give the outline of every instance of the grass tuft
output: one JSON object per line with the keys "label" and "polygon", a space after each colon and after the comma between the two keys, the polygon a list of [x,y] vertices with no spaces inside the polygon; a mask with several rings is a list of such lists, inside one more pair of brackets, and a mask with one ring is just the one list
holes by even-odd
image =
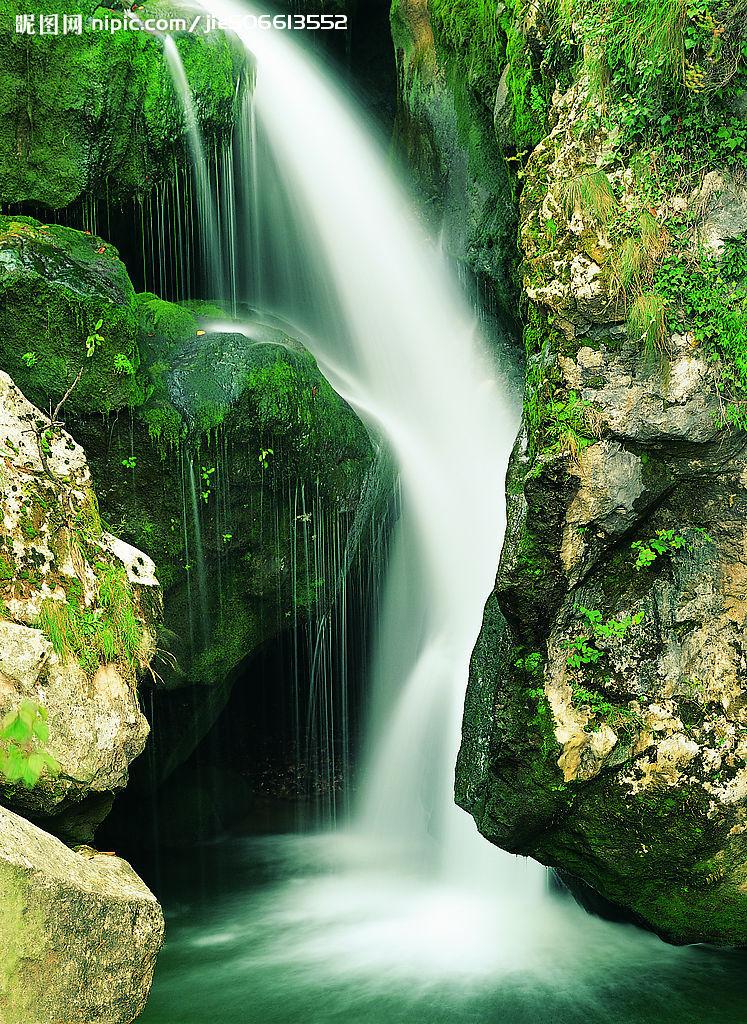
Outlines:
{"label": "grass tuft", "polygon": [[589,220],[601,226],[607,223],[617,204],[613,190],[606,173],[600,169],[577,175],[568,180],[563,187],[562,196],[564,211],[569,221],[577,211],[585,221]]}
{"label": "grass tuft", "polygon": [[123,568],[99,565],[98,595],[100,607],[94,611],[82,607],[76,594],[69,594],[66,602],[50,599],[44,601],[40,609],[39,626],[51,641],[54,650],[61,657],[74,657],[89,675],[94,675],[101,665],[123,660],[133,668],[141,658],[143,631],[135,611],[132,589]]}
{"label": "grass tuft", "polygon": [[669,334],[666,317],[666,304],[664,299],[654,292],[640,292],[633,303],[628,314],[628,331],[633,337],[642,342],[645,348],[653,350],[662,354],[667,354],[669,350]]}

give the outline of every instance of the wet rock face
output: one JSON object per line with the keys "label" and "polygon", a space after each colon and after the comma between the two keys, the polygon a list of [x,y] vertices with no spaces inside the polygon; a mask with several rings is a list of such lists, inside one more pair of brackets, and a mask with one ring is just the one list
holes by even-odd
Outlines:
{"label": "wet rock face", "polygon": [[[0,5],[0,200],[4,203],[33,202],[57,209],[68,205],[87,193],[106,193],[115,200],[142,194],[172,173],[174,158],[183,158],[186,125],[163,55],[162,43],[156,34],[140,31],[95,31],[84,28],[81,34],[62,32],[63,15],[81,14],[81,4],[61,0],[48,13],[59,14],[60,34],[17,34],[15,17],[26,13],[23,5],[11,0]],[[196,115],[206,138],[226,137],[232,127],[245,60],[221,32],[204,35],[181,33],[177,42],[196,102]],[[177,4],[149,4],[147,17],[195,17]],[[93,6],[83,16],[122,17],[121,13]]]}
{"label": "wet rock face", "polygon": [[481,83],[465,83],[463,57],[445,42],[440,18],[435,18],[426,0],[396,0],[391,7],[392,30],[400,83],[400,101],[395,128],[395,140],[403,156],[416,173],[424,203],[446,250],[480,279],[488,281],[506,322],[515,321],[517,284],[514,273],[516,221],[513,188],[508,166],[495,144],[494,127],[495,94]]}
{"label": "wet rock face", "polygon": [[[208,727],[228,696],[231,673],[251,652],[308,616],[335,591],[336,579],[312,568],[324,530],[342,544],[364,493],[374,452],[363,424],[323,377],[310,354],[280,321],[244,309],[233,331],[226,311],[209,301],[175,305],[149,293],[137,295],[116,250],[104,240],[86,233],[24,217],[0,217],[0,364],[39,407],[48,411],[69,392],[60,415],[87,453],[105,519],[120,536],[153,555],[166,596],[165,630],[153,678],[163,688],[192,687],[196,711],[186,717]],[[161,729],[164,760],[177,765],[200,738],[204,727],[185,729],[181,717],[173,730]],[[108,538],[109,555],[126,564],[131,586],[143,593],[154,570]],[[105,692],[112,682],[108,674],[100,679]]]}
{"label": "wet rock face", "polygon": [[[524,427],[514,449],[508,480],[508,527],[496,584],[474,655],[457,779],[457,800],[473,814],[483,835],[510,851],[527,854],[576,876],[671,941],[743,944],[747,941],[747,647],[745,640],[747,561],[747,434],[725,427],[722,367],[689,330],[669,330],[658,351],[638,338],[626,320],[626,303],[615,280],[616,252],[612,233],[569,190],[566,182],[603,166],[624,216],[637,217],[634,181],[602,119],[594,131],[579,127],[589,101],[583,81],[555,99],[551,132],[529,158],[520,209],[526,295],[531,299]],[[744,233],[742,189],[728,174],[714,171],[700,187],[683,195],[670,194],[645,212],[663,224],[673,210],[681,213],[692,245],[707,244],[715,254]],[[650,246],[669,244],[662,232]]]}
{"label": "wet rock face", "polygon": [[[62,833],[65,814],[81,814],[83,804],[93,801],[97,807],[93,820],[105,814],[108,796],[126,786],[129,764],[142,752],[148,733],[147,723],[139,708],[136,679],[146,670],[155,649],[155,626],[160,614],[160,591],[151,559],[103,530],[84,452],[65,431],[50,427],[48,418],[28,402],[6,374],[0,372],[0,436],[2,493],[0,506],[0,717],[17,709],[25,699],[46,708],[50,734],[47,749],[60,766],[59,775],[45,774],[31,791],[10,782],[0,785],[3,801],[38,819],[57,820]],[[91,822],[83,831],[90,836]]]}
{"label": "wet rock face", "polygon": [[7,809],[0,806],[0,1019],[6,1024],[99,1024],[131,1024],[144,1009],[164,931],[163,913],[154,896],[123,860],[81,848],[78,853]]}

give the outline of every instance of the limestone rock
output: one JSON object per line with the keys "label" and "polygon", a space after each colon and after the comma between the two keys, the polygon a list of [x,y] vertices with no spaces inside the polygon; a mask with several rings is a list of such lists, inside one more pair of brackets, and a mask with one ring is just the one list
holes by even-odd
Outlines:
{"label": "limestone rock", "polygon": [[52,836],[0,806],[0,1020],[6,1024],[130,1024],[142,1013],[150,986],[156,959],[163,941],[164,920],[158,901],[123,859],[90,851],[74,852]]}
{"label": "limestone rock", "polygon": [[50,428],[48,418],[28,402],[6,374],[0,372],[0,474],[3,484],[0,512],[0,717],[30,699],[47,709],[50,735],[47,749],[60,765],[60,776],[44,775],[32,791],[7,784],[1,787],[5,800],[36,817],[56,816],[93,795],[112,793],[126,786],[129,764],[143,750],[149,726],[140,710],[136,688],[138,675],[145,671],[155,648],[154,628],[160,614],[160,591],[151,559],[103,531],[84,452],[64,430]]}

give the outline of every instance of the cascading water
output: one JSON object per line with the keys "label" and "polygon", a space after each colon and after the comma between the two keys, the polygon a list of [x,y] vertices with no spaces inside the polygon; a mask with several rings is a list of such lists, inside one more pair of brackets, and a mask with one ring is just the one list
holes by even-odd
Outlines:
{"label": "cascading water", "polygon": [[[469,660],[496,568],[503,530],[503,480],[517,421],[517,407],[500,384],[500,371],[490,360],[469,309],[370,138],[371,134],[301,49],[276,32],[248,28],[238,32],[256,64],[256,87],[244,120],[243,176],[253,176],[245,202],[251,221],[248,279],[257,288],[265,244],[277,251],[285,242],[284,265],[290,280],[281,281],[272,298],[279,311],[307,329],[316,358],[336,388],[390,446],[400,471],[402,502],[375,649],[374,694],[357,826],[362,850],[379,860],[386,849],[394,872],[432,872],[444,882],[495,891],[501,880],[516,894],[518,874],[535,893],[542,889],[542,874],[488,847],[453,799],[453,779]],[[238,25],[244,8],[215,0],[210,13]],[[294,197],[277,214],[278,195]],[[315,253],[316,269],[309,275],[307,254]],[[267,201],[261,222],[257,209]],[[271,163],[273,175],[261,173]]]}
{"label": "cascading water", "polygon": [[191,91],[179,51],[173,37],[165,36],[163,40],[164,54],[171,73],[172,80],[183,110],[187,131],[187,135],[193,167],[195,190],[197,198],[202,261],[207,273],[207,279],[212,298],[222,295],[226,280],[223,255],[222,235],[218,206]]}

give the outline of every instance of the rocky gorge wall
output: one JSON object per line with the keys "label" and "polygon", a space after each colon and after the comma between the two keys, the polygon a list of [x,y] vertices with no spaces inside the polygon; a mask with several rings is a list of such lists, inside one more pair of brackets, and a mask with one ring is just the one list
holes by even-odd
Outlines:
{"label": "rocky gorge wall", "polygon": [[747,342],[747,216],[744,3],[637,5],[633,13],[621,4],[443,4],[395,4],[395,26],[404,15],[410,31],[403,65],[437,67],[440,46],[485,117],[493,112],[492,154],[505,157],[515,182],[522,303],[527,364],[523,422],[507,480],[508,528],[497,578],[473,660],[457,779],[457,799],[491,841],[560,869],[576,893],[594,891],[672,941],[743,944],[747,939],[745,812],[747,768],[744,647],[745,349]]}

